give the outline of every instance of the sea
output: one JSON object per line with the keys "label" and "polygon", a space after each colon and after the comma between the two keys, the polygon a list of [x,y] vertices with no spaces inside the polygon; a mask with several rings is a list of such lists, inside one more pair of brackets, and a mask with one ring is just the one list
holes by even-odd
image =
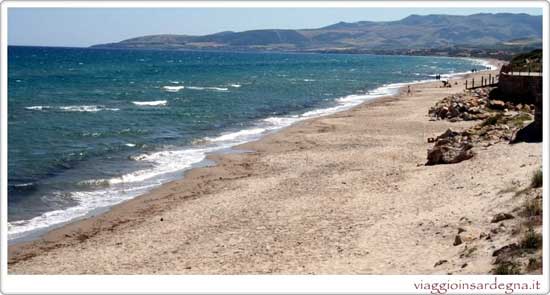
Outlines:
{"label": "sea", "polygon": [[8,238],[10,242],[29,240],[63,224],[101,212],[116,204],[135,197],[171,180],[184,176],[185,171],[197,166],[212,165],[205,158],[209,153],[234,152],[233,146],[254,140],[299,121],[348,109],[366,101],[393,94],[404,84],[432,80],[439,74],[444,79],[456,74],[488,68],[484,61],[466,58],[327,54],[211,52],[100,49],[8,46]]}

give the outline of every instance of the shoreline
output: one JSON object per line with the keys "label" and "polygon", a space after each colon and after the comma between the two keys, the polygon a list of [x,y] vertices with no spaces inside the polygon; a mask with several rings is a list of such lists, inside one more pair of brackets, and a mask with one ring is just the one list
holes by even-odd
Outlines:
{"label": "shoreline", "polygon": [[[69,247],[74,248],[93,240],[98,236],[105,238],[117,231],[124,231],[137,228],[142,224],[150,222],[148,218],[163,216],[163,212],[169,211],[186,203],[220,193],[239,182],[255,176],[268,169],[262,165],[258,165],[261,158],[269,158],[272,154],[287,150],[291,146],[290,151],[307,151],[316,145],[308,139],[309,135],[332,133],[336,127],[326,126],[325,121],[352,118],[358,113],[367,110],[379,109],[389,111],[394,104],[411,100],[411,96],[405,96],[401,93],[393,96],[384,97],[362,103],[347,110],[323,116],[306,119],[264,136],[259,140],[238,145],[231,148],[239,150],[243,149],[254,151],[241,154],[211,154],[206,158],[216,162],[215,166],[193,169],[186,172],[185,178],[169,182],[147,193],[114,206],[104,214],[71,223],[47,233],[39,240],[11,245],[9,249],[9,258],[10,264],[24,261],[51,251],[60,251],[64,248]],[[413,91],[439,91],[454,93],[457,88],[447,89],[438,89],[439,82],[425,82],[416,84]],[[300,142],[285,142],[284,138],[292,138],[291,134],[298,133],[304,140]],[[470,123],[461,122],[446,125],[461,127]],[[466,75],[466,77],[488,73],[485,71]],[[299,182],[290,187],[296,186],[301,187]],[[311,165],[308,158],[305,165]],[[313,165],[320,164],[313,159]],[[273,175],[272,170],[266,175]],[[168,222],[170,217],[163,217]],[[461,79],[455,76],[452,80]],[[341,173],[347,173],[345,168]],[[459,85],[458,90],[464,89]],[[312,127],[316,132],[312,133]]]}
{"label": "shoreline", "polygon": [[[252,125],[241,129],[223,132],[212,138],[205,137],[198,140],[211,142],[205,145],[189,146],[182,149],[178,149],[154,152],[152,155],[165,152],[176,153],[194,150],[201,151],[203,158],[193,162],[187,167],[182,167],[176,171],[170,170],[158,173],[157,176],[165,174],[170,176],[166,177],[155,187],[183,178],[188,171],[199,167],[208,166],[210,161],[206,157],[210,154],[223,153],[228,150],[230,151],[240,145],[262,139],[266,135],[282,130],[302,121],[330,115],[357,107],[361,104],[382,98],[397,95],[405,86],[440,81],[435,79],[430,79],[406,82],[400,82],[385,84],[363,94],[351,94],[334,99],[334,105],[317,108],[294,115],[289,115],[277,117],[269,117],[255,121]],[[48,212],[26,221],[32,224],[36,223],[31,229],[19,228],[18,232],[8,233],[8,237],[13,234],[15,237],[7,240],[9,245],[33,241],[53,230],[74,222],[101,214],[107,211],[112,207],[150,192],[151,188],[138,190],[118,200],[113,203],[109,201],[99,207],[91,208],[85,208],[87,212],[79,216],[68,217],[49,225],[40,225],[45,221],[40,219]],[[461,59],[477,62],[478,66],[495,68],[504,61],[491,59],[469,58],[465,57]],[[469,72],[442,74],[442,80],[453,79],[469,74]],[[227,142],[218,140],[227,136],[236,137]],[[139,170],[120,177],[133,176]],[[118,178],[112,178],[107,181],[114,181],[118,182]],[[259,129],[264,130],[259,133],[255,132]],[[271,119],[276,122],[267,121]]]}
{"label": "shoreline", "polygon": [[[209,141],[213,144],[227,135],[235,136],[236,142],[220,142],[217,146],[203,145],[182,149],[168,150],[167,152],[179,152],[197,149],[203,151],[204,157],[177,171],[164,171],[159,174],[173,175],[163,179],[157,187],[182,178],[191,170],[200,167],[209,166],[208,155],[222,153],[236,149],[240,145],[259,140],[268,135],[292,126],[302,121],[318,118],[349,110],[378,99],[397,95],[408,85],[415,85],[440,81],[435,79],[392,83],[382,85],[363,94],[351,94],[335,99],[335,105],[321,107],[304,112],[297,115],[265,118],[243,129],[220,133],[217,137],[200,139],[200,141]],[[74,216],[69,219],[43,226],[33,227],[29,230],[23,228],[12,234],[16,237],[7,240],[9,245],[13,245],[37,240],[49,232],[60,227],[107,212],[112,207],[148,193],[151,189],[139,190],[111,204],[107,202],[101,206],[90,209],[82,215]],[[463,59],[477,62],[478,66],[495,68],[504,61],[490,59],[470,58],[464,57]],[[469,72],[442,74],[442,80],[453,79],[469,74]],[[267,124],[261,125],[256,124],[271,119],[278,121],[289,121],[285,123],[277,123],[272,126]],[[43,214],[27,221],[32,223],[37,218],[39,226]],[[258,128],[264,130],[259,133],[255,133]],[[245,138],[239,138],[242,132]],[[249,131],[255,131],[249,135]],[[132,176],[134,172],[127,174]],[[165,152],[161,151],[152,154]],[[488,70],[480,70],[484,72]]]}

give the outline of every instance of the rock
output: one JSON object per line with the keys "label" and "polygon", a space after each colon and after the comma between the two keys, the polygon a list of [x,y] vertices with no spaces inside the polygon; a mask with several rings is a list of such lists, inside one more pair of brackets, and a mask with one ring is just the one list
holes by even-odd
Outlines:
{"label": "rock", "polygon": [[443,107],[439,110],[438,115],[440,118],[444,118],[447,117],[447,112],[448,114],[449,110],[447,107]]}
{"label": "rock", "polygon": [[455,118],[460,114],[458,109],[456,105],[455,106],[451,106],[448,110],[447,117],[451,118]]}
{"label": "rock", "polygon": [[496,110],[504,110],[506,107],[506,103],[500,100],[490,100],[489,103],[489,107]]}
{"label": "rock", "polygon": [[507,213],[499,213],[495,215],[494,216],[491,221],[491,223],[496,223],[505,220],[512,219],[515,217],[511,214]]}
{"label": "rock", "polygon": [[485,112],[486,113],[482,113],[478,114],[475,116],[474,117],[475,120],[484,120],[488,118],[489,116],[490,118],[490,114],[489,114]]}
{"label": "rock", "polygon": [[434,267],[436,267],[443,264],[449,262],[446,260],[440,260],[434,264]]}
{"label": "rock", "polygon": [[477,120],[476,114],[485,113],[485,107],[488,103],[488,92],[484,91],[479,92],[471,92],[458,94],[449,96],[436,103],[429,111],[429,115],[441,119],[446,119],[452,122],[456,122],[462,120]]}
{"label": "rock", "polygon": [[461,235],[456,235],[455,238],[453,245],[453,246],[457,246],[461,244],[462,244],[462,240],[460,236]]}
{"label": "rock", "polygon": [[494,251],[492,255],[494,257],[496,257],[503,254],[514,252],[520,249],[520,248],[517,243],[514,243],[507,245],[500,248]]}
{"label": "rock", "polygon": [[472,120],[472,116],[473,117],[471,114],[467,113],[462,113],[461,116],[462,119],[466,121],[468,121]]}
{"label": "rock", "polygon": [[465,232],[466,232],[466,230],[460,227],[458,229],[458,234]]}
{"label": "rock", "polygon": [[426,165],[449,164],[458,163],[465,160],[472,158],[474,155],[471,150],[472,146],[471,144],[464,144],[459,147],[455,147],[443,144],[438,145],[437,143],[433,148],[428,150],[427,161]]}
{"label": "rock", "polygon": [[499,249],[494,251],[492,255],[494,257],[496,257],[494,264],[500,264],[510,260],[513,257],[517,255],[520,250],[521,252],[520,246],[517,245],[519,244],[513,243],[500,248]]}
{"label": "rock", "polygon": [[446,131],[437,137],[436,138],[437,140],[442,139],[444,139],[454,137],[458,135],[460,133],[452,131],[451,129],[447,129]]}
{"label": "rock", "polygon": [[469,111],[470,114],[479,114],[481,112],[481,108],[477,106],[470,108]]}

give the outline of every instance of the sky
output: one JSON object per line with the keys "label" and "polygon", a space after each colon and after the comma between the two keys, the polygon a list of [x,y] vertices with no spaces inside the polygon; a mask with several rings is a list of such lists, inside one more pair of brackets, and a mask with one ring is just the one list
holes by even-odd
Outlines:
{"label": "sky", "polygon": [[322,27],[342,21],[348,22],[365,21],[389,21],[401,19],[411,14],[425,15],[430,14],[443,14],[466,15],[478,13],[495,13],[499,12],[526,13],[533,15],[542,15],[541,8],[8,8],[8,45],[56,46],[85,47],[95,44],[114,42],[145,35],[158,34],[177,34],[202,35],[225,31],[240,31],[256,29],[297,29]]}

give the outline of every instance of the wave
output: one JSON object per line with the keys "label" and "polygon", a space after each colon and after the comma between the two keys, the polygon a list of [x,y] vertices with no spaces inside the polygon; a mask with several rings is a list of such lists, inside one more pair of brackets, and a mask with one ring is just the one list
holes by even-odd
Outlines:
{"label": "wave", "polygon": [[49,109],[52,107],[48,106],[32,106],[28,107],[25,107],[25,109],[30,110],[42,110]]}
{"label": "wave", "polygon": [[[463,59],[476,63],[480,66],[482,66],[488,68],[488,70],[496,70],[497,68],[498,67],[491,62],[491,61],[484,59],[473,58],[469,58],[465,57]],[[468,71],[467,73],[469,73]]]}
{"label": "wave", "polygon": [[167,104],[167,101],[165,100],[160,100],[156,101],[132,101],[133,104],[140,106],[163,106]]}
{"label": "wave", "polygon": [[188,86],[187,89],[198,90],[206,90],[223,91],[227,91],[230,89],[223,87],[210,87],[192,86]]}
{"label": "wave", "polygon": [[237,88],[239,88],[243,85],[238,84],[234,83],[236,84],[229,84],[230,87]]}
{"label": "wave", "polygon": [[261,128],[257,127],[259,128],[253,128],[241,130],[239,131],[226,133],[214,138],[204,138],[208,141],[213,142],[221,142],[234,141],[236,140],[240,142],[241,141],[249,139],[252,136],[260,134],[266,131],[266,129],[265,128]]}
{"label": "wave", "polygon": [[107,179],[93,179],[89,180],[83,180],[78,182],[77,185],[81,187],[96,187],[101,186],[99,187],[104,187],[109,185],[109,180]]}
{"label": "wave", "polygon": [[[44,230],[60,226],[68,222],[85,217],[96,210],[103,208],[107,208],[145,193],[151,189],[177,177],[172,174],[192,167],[205,159],[206,155],[212,151],[223,148],[223,144],[215,147],[194,148],[188,149],[163,151],[142,155],[139,159],[150,164],[151,168],[140,170],[109,179],[93,179],[80,181],[78,185],[84,190],[69,193],[69,197],[79,204],[62,210],[49,211],[29,220],[8,221],[8,239],[10,240],[38,233]],[[68,198],[60,195],[51,198]]]}
{"label": "wave", "polygon": [[28,183],[9,184],[8,187],[8,191],[11,192],[26,192],[31,191],[36,189],[36,183],[34,182],[26,182]]}
{"label": "wave", "polygon": [[52,110],[66,112],[88,112],[111,111],[118,111],[121,109],[117,108],[110,108],[100,105],[74,105],[72,106],[35,106],[25,107],[25,109],[30,110],[39,111]]}
{"label": "wave", "polygon": [[58,107],[62,110],[70,112],[89,112],[108,111],[119,111],[119,109],[117,108],[107,108],[103,106],[87,105],[83,105],[81,106],[70,106]]}
{"label": "wave", "polygon": [[[164,86],[162,87],[165,91],[170,92],[177,92],[185,88],[185,86]],[[173,83],[172,81],[171,83]]]}
{"label": "wave", "polygon": [[[126,188],[126,190],[114,191],[110,188],[91,191],[74,192],[70,194],[70,198],[77,202],[77,206],[70,207],[65,209],[46,212],[29,220],[8,221],[8,240],[19,238],[38,233],[43,230],[58,227],[68,222],[85,217],[92,212],[101,208],[106,208],[117,204],[145,192],[156,185],[149,185],[130,188]],[[66,198],[63,193],[57,193],[57,197],[55,194],[51,198]]]}

